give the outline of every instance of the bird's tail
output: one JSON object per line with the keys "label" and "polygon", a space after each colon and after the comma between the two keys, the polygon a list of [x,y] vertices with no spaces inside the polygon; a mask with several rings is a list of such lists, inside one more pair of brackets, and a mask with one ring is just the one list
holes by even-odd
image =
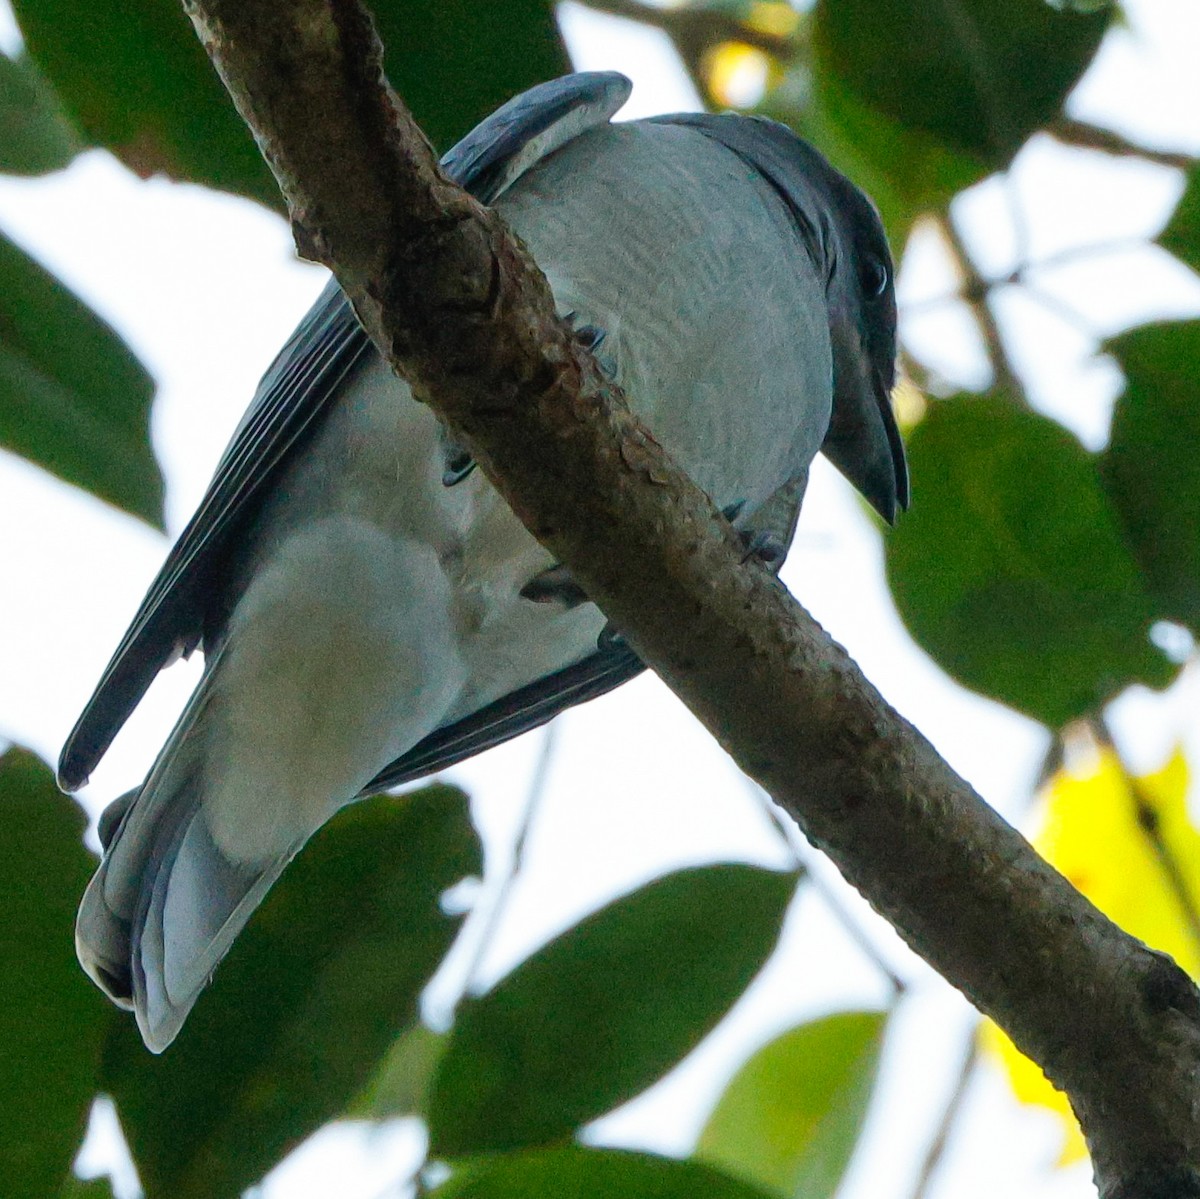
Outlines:
{"label": "bird's tail", "polygon": [[143,787],[118,801],[101,825],[105,856],[83,897],[76,925],[76,949],[83,968],[116,1003],[134,1011],[144,1041],[153,1052],[161,1052],[173,1040],[217,964],[300,845],[260,863],[232,862],[215,842],[203,813],[202,737],[197,736],[196,720],[209,692],[206,679],[192,699]]}

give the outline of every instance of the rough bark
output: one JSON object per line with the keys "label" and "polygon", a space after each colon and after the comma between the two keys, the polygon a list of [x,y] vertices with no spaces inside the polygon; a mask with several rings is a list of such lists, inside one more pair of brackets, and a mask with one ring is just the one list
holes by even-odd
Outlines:
{"label": "rough bark", "polygon": [[425,139],[382,75],[380,46],[358,0],[184,0],[199,34],[281,184],[300,251],[334,270],[375,342],[420,398],[440,412],[519,515],[747,772],[769,791],[917,951],[1015,1039],[1069,1095],[1084,1127],[1103,1199],[1163,1199],[1200,1194],[1200,996],[1175,964],[1123,934],[1065,882],[944,763],[925,739],[883,701],[846,655],[763,568],[742,561],[741,546],[711,502],[670,461],[556,317],[548,287],[528,255],[497,219],[441,176]]}

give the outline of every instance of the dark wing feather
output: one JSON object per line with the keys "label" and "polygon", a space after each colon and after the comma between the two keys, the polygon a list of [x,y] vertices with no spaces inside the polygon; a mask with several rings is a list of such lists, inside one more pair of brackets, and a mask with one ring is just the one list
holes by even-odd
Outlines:
{"label": "dark wing feather", "polygon": [[331,282],[268,370],[199,507],[173,547],[64,746],[58,767],[59,784],[68,791],[82,786],[159,671],[179,656],[189,654],[201,641],[206,605],[221,582],[218,576],[231,529],[252,512],[266,482],[318,418],[347,375],[371,348],[340,288]]}
{"label": "dark wing feather", "polygon": [[391,788],[446,768],[544,724],[565,709],[607,693],[641,673],[646,668],[633,651],[623,644],[593,652],[582,660],[516,690],[452,724],[439,728],[379,773],[360,794],[367,795]]}
{"label": "dark wing feather", "polygon": [[[254,515],[267,485],[335,399],[349,372],[373,350],[340,289],[331,282],[268,370],[197,511],[174,546],[64,746],[59,765],[59,782],[67,791],[81,787],[159,671],[176,657],[192,651],[202,640],[205,613],[222,587],[221,570],[231,533]],[[467,136],[443,160],[448,174],[484,202],[491,202],[524,170],[590,126],[604,123],[626,101],[631,84],[617,73],[583,73],[540,85],[509,102]]]}

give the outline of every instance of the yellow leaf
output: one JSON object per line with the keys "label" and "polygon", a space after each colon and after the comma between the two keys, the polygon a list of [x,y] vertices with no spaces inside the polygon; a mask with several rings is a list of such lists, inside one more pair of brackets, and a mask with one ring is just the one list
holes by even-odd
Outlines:
{"label": "yellow leaf", "polygon": [[[1181,750],[1177,749],[1160,772],[1130,780],[1112,748],[1098,748],[1085,770],[1059,770],[1041,795],[1041,830],[1032,838],[1035,848],[1116,924],[1151,946],[1170,954],[1193,978],[1200,974],[1200,949],[1189,922],[1179,886],[1187,891],[1193,912],[1200,901],[1200,834],[1188,818],[1186,800],[1190,775]],[[1087,1150],[1065,1096],[1054,1089],[1038,1067],[1022,1055],[1000,1029],[988,1022],[981,1029],[981,1044],[1002,1063],[1017,1098],[1023,1103],[1045,1107],[1063,1117],[1066,1140],[1060,1164],[1080,1159]],[[1147,829],[1156,826],[1161,851]]]}
{"label": "yellow leaf", "polygon": [[1189,822],[1186,805],[1189,772],[1181,750],[1177,749],[1161,771],[1130,781],[1113,750],[1100,749],[1094,770],[1082,776],[1061,771],[1047,787],[1044,823],[1032,842],[1041,854],[1112,920],[1133,935],[1172,956],[1193,978],[1200,972],[1200,950],[1188,926],[1186,911],[1162,856],[1138,819],[1138,803],[1143,801],[1156,821],[1165,853],[1194,901],[1200,896],[1200,834]]}

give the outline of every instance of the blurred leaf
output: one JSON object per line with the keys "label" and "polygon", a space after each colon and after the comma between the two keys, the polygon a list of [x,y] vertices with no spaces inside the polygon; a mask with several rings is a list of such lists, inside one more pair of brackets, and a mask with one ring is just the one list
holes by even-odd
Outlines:
{"label": "blurred leaf", "polygon": [[760,110],[788,124],[814,143],[845,173],[870,194],[880,212],[897,257],[915,217],[924,210],[944,208],[955,194],[983,178],[990,170],[982,160],[949,148],[927,133],[880,114],[854,96],[836,77],[824,72],[813,77],[805,66],[796,67],[764,102]]}
{"label": "blurred leaf", "polygon": [[765,1193],[697,1163],[620,1150],[567,1147],[508,1155],[479,1163],[432,1192],[429,1199],[763,1199]]}
{"label": "blurred leaf", "polygon": [[744,1064],[725,1089],[699,1138],[696,1157],[758,1186],[790,1198],[827,1199],[836,1192],[857,1143],[874,1086],[887,1016],[880,1012],[844,1012],[798,1026],[761,1048]]}
{"label": "blurred leaf", "polygon": [[[1131,782],[1114,751],[1104,748],[1081,770],[1059,770],[1039,797],[1038,830],[1032,841],[1037,850],[1115,923],[1148,945],[1171,955],[1194,978],[1200,971],[1200,952],[1176,884],[1177,879],[1188,891],[1193,911],[1200,900],[1200,836],[1188,815],[1189,770],[1179,749],[1161,770]],[[1006,1035],[991,1022],[983,1022],[980,1035],[984,1048],[1002,1064],[1018,1101],[1052,1110],[1062,1121],[1065,1138],[1061,1164],[1085,1158],[1086,1145],[1067,1098],[1047,1080],[1041,1068],[1020,1053]],[[1170,866],[1149,838],[1138,813],[1138,797],[1152,810]]]}
{"label": "blurred leaf", "polygon": [[[121,4],[94,5],[86,0],[15,0],[14,5],[31,56],[50,78],[86,137],[115,153],[129,168],[144,177],[160,173],[242,194],[282,212],[283,204],[272,176],[203,51],[180,4],[173,0],[129,0]],[[436,5],[409,0],[378,0],[372,6],[387,52],[386,65],[391,79],[433,141],[444,149],[515,92],[569,69],[550,5],[543,0],[441,0]]]}
{"label": "blurred leaf", "polygon": [[1134,681],[1164,687],[1175,672],[1147,638],[1154,615],[1144,584],[1101,485],[1095,459],[1059,426],[996,395],[939,402],[915,429],[907,445],[915,485],[915,504],[886,542],[888,575],[900,613],[916,640],[958,681],[1055,727],[1090,711]]}
{"label": "blurred leaf", "polygon": [[546,945],[483,996],[461,1006],[428,1101],[431,1153],[451,1157],[548,1143],[569,1137],[576,1128],[644,1090],[687,1054],[721,1019],[770,956],[797,877],[734,864],[677,871],[617,900]]}
{"label": "blurred leaf", "polygon": [[1125,528],[1132,550],[1146,575],[1160,617],[1178,620],[1200,631],[1200,402],[1200,320],[1142,327],[1124,333],[1104,346],[1117,358],[1126,376],[1126,387],[1115,407],[1110,445],[1101,458],[1102,475],[1111,500]]}
{"label": "blurred leaf", "polygon": [[0,172],[25,175],[37,175],[64,168],[82,147],[78,133],[72,126],[53,90],[25,55],[13,59],[0,53]]}
{"label": "blurred leaf", "polygon": [[243,934],[170,1051],[156,1059],[143,1048],[131,1021],[122,1021],[106,1050],[105,1075],[149,1199],[235,1196],[266,1173],[284,1153],[327,1120],[339,1116],[363,1088],[399,1032],[415,1019],[418,995],[454,937],[458,922],[443,915],[438,902],[446,887],[481,868],[480,848],[468,817],[466,796],[451,787],[432,786],[403,797],[378,797],[339,813],[292,864]]}
{"label": "blurred leaf", "polygon": [[[1035,848],[1106,915],[1138,939],[1172,956],[1192,977],[1200,977],[1200,947],[1188,925],[1188,917],[1173,879],[1178,877],[1186,888],[1193,908],[1200,899],[1200,836],[1188,813],[1189,771],[1182,749],[1178,747],[1160,770],[1131,780],[1114,751],[1104,747],[1081,768],[1058,770],[1039,797],[1038,830],[1032,839]],[[1173,865],[1167,869],[1139,814],[1139,801],[1146,805]]]}
{"label": "blurred leaf", "polygon": [[106,1175],[84,1180],[72,1175],[58,1195],[58,1199],[113,1199],[113,1191],[110,1177]]}
{"label": "blurred leaf", "polygon": [[746,0],[742,5],[744,23],[752,30],[779,38],[796,37],[805,21],[799,10],[788,0]]}
{"label": "blurred leaf", "polygon": [[387,1052],[377,1070],[360,1096],[349,1105],[346,1112],[347,1117],[374,1120],[424,1114],[427,1108],[428,1092],[437,1067],[449,1039],[448,1034],[435,1032],[419,1021],[398,1037]]}
{"label": "blurred leaf", "polygon": [[87,820],[78,805],[58,791],[51,770],[28,751],[11,749],[0,760],[0,796],[4,833],[0,843],[0,905],[5,928],[0,940],[0,1095],[4,1096],[4,1115],[0,1122],[0,1176],[9,1199],[46,1199],[68,1182],[96,1090],[101,1045],[110,1023],[110,1010],[79,968],[74,951],[74,920],[79,899],[97,862],[81,843]]}
{"label": "blurred leaf", "polygon": [[148,425],[153,385],[147,373],[115,332],[50,274],[0,234],[0,445],[25,457],[60,477],[162,528],[163,481],[149,444]]}
{"label": "blurred leaf", "polygon": [[913,130],[923,130],[948,147],[973,155],[994,167],[1004,167],[1028,137],[1054,117],[1094,56],[1110,19],[1109,10],[1082,12],[1036,0],[942,0],[933,4],[914,0],[818,0],[813,25],[814,46],[821,72],[836,77],[867,106]]}
{"label": "blurred leaf", "polygon": [[553,15],[553,5],[545,0],[490,0],[483,5],[474,0],[374,0],[371,6],[385,49],[388,76],[436,147],[443,152],[507,99],[535,84],[571,70]]}
{"label": "blurred leaf", "polygon": [[14,0],[13,6],[26,41],[27,52],[50,79],[76,123],[90,141],[111,151],[142,178],[156,174],[208,184],[247,196],[282,211],[278,189],[253,140],[235,110],[192,29],[182,5],[169,0],[126,0],[119,4],[92,4],[84,0]]}
{"label": "blurred leaf", "polygon": [[1185,190],[1168,223],[1157,239],[1160,244],[1194,270],[1200,271],[1200,164],[1189,171]]}

